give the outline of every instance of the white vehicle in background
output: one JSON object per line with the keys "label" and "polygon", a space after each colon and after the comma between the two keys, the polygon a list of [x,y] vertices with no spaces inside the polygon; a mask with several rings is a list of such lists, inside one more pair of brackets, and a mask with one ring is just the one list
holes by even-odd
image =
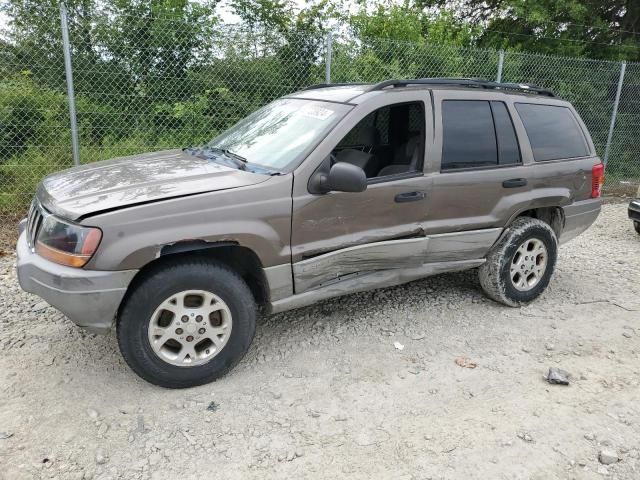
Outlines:
{"label": "white vehicle in background", "polygon": [[633,222],[634,227],[637,233],[640,234],[640,186],[636,195],[636,199],[631,201],[629,205],[628,212],[628,216]]}

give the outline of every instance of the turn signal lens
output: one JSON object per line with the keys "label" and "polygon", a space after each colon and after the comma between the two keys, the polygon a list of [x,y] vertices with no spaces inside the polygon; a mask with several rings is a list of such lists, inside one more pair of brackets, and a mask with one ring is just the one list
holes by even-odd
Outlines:
{"label": "turn signal lens", "polygon": [[605,177],[604,178],[605,166],[601,163],[596,165],[592,169],[592,187],[591,198],[598,198],[601,196],[602,186],[603,186]]}
{"label": "turn signal lens", "polygon": [[48,215],[43,220],[35,246],[36,253],[47,259],[59,264],[79,268],[84,266],[90,259],[97,249],[102,237],[101,229],[72,224],[57,218],[52,215]]}

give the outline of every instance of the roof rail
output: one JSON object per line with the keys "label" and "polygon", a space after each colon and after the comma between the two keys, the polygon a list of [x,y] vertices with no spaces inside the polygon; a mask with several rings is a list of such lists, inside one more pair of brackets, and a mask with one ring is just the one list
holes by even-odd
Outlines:
{"label": "roof rail", "polygon": [[390,87],[403,87],[413,85],[446,85],[461,86],[475,88],[510,90],[532,93],[552,97],[556,96],[552,91],[538,87],[534,85],[522,83],[502,83],[490,81],[482,79],[468,78],[420,78],[422,79],[398,80],[388,80],[372,85],[369,91],[381,90]]}
{"label": "roof rail", "polygon": [[317,89],[335,87],[348,86],[367,85],[371,85],[368,83],[320,83],[322,84],[317,84],[306,87],[300,90],[301,91],[313,90]]}

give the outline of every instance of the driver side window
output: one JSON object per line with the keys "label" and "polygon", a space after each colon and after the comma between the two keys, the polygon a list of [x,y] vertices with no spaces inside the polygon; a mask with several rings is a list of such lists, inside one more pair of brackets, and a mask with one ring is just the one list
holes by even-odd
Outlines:
{"label": "driver side window", "polygon": [[422,102],[410,102],[382,107],[366,116],[350,131],[343,138],[338,144],[333,152],[337,162],[345,162],[353,164],[363,169],[368,179],[378,178],[422,171],[422,165],[424,156],[425,122],[425,110]]}

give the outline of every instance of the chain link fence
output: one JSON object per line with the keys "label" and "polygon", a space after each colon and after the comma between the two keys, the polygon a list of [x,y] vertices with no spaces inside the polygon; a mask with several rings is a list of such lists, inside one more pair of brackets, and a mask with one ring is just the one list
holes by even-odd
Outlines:
{"label": "chain link fence", "polygon": [[[449,77],[474,77],[535,84],[551,89],[573,103],[587,124],[601,157],[609,150],[606,192],[611,193],[633,193],[640,182],[640,145],[636,140],[640,119],[640,64],[628,64],[620,93],[619,109],[608,150],[607,146],[622,65],[616,62],[412,43],[353,37],[343,33],[330,35],[269,31],[220,25],[211,14],[186,11],[177,16],[123,15],[107,10],[89,18],[74,10],[68,14],[69,42],[77,115],[79,157],[81,164],[142,152],[204,143],[257,108],[278,97],[311,84],[326,82],[373,82],[391,78]],[[73,166],[72,134],[60,10],[55,6],[37,4],[42,23],[12,22],[0,36],[0,246],[7,248],[15,241],[16,225],[25,214],[38,181],[49,173]]]}

